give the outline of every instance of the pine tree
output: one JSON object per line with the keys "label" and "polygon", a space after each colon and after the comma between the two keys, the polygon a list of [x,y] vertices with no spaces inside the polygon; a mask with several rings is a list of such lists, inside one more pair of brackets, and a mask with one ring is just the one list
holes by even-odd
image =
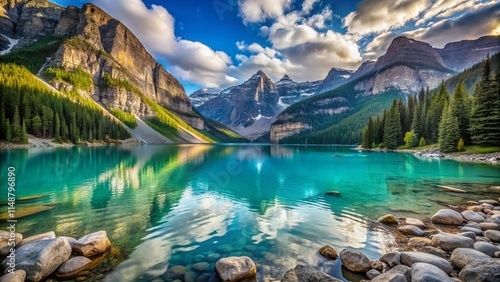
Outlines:
{"label": "pine tree", "polygon": [[460,132],[459,130],[457,118],[453,115],[451,106],[448,105],[443,111],[441,121],[439,127],[439,147],[441,152],[452,152],[457,151],[457,145],[459,141],[460,137]]}
{"label": "pine tree", "polygon": [[5,140],[9,142],[12,141],[12,130],[9,119],[7,119],[6,124],[6,129]]}
{"label": "pine tree", "polygon": [[469,95],[465,89],[463,82],[464,81],[460,81],[454,91],[452,101],[452,114],[457,117],[460,134],[461,137],[466,144],[470,144],[471,141],[470,136],[470,110],[471,112],[470,106]]}
{"label": "pine tree", "polygon": [[28,139],[29,141],[28,136],[25,122],[23,121],[21,129],[21,133],[19,143],[24,144],[29,144]]}
{"label": "pine tree", "polygon": [[372,117],[369,118],[368,126],[365,130],[364,136],[363,139],[363,148],[371,149],[374,142],[374,136],[375,132],[374,123]]}
{"label": "pine tree", "polygon": [[425,137],[421,137],[419,143],[419,147],[421,147],[426,146],[426,142],[424,138]]}
{"label": "pine tree", "polygon": [[55,122],[54,135],[55,139],[59,141],[61,138],[61,133],[60,135],[61,128],[61,124],[60,120],[59,115],[60,114],[56,113],[55,118]]}
{"label": "pine tree", "polygon": [[386,121],[384,128],[384,145],[389,149],[396,149],[400,143],[400,138],[402,135],[402,130],[400,122],[400,116],[397,101],[398,100],[394,100],[393,105],[387,114]]}
{"label": "pine tree", "polygon": [[17,107],[16,107],[14,111],[13,122],[12,120],[11,129],[12,136],[11,140],[14,142],[19,142],[21,137],[21,124],[20,120],[19,111]]}
{"label": "pine tree", "polygon": [[0,140],[4,140],[6,139],[7,123],[7,119],[5,118],[5,114],[3,110],[0,114]]}
{"label": "pine tree", "polygon": [[444,109],[446,104],[449,104],[449,94],[446,88],[444,81],[443,81],[440,86],[438,93],[432,98],[430,109],[428,113],[427,119],[429,134],[428,138],[432,142],[438,141],[439,131],[438,129],[442,115]]}
{"label": "pine tree", "polygon": [[42,121],[40,117],[41,116],[36,115],[32,118],[31,125],[32,131],[35,136],[40,137],[41,137],[42,125]]}

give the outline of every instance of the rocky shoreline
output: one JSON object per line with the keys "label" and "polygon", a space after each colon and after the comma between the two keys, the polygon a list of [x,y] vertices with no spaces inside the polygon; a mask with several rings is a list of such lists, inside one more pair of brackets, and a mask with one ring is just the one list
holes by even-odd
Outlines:
{"label": "rocky shoreline", "polygon": [[500,152],[480,154],[470,153],[448,153],[446,154],[439,152],[439,149],[435,148],[433,149],[425,150],[421,151],[411,150],[401,150],[401,152],[408,152],[413,153],[416,157],[420,158],[435,159],[448,159],[457,161],[461,162],[474,163],[483,163],[487,164],[500,165]]}

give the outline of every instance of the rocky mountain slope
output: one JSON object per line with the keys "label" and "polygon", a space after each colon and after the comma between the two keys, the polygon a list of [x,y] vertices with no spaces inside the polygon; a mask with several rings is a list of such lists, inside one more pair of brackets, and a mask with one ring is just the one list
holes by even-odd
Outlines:
{"label": "rocky mountain slope", "polygon": [[300,101],[312,96],[320,91],[321,84],[324,82],[318,81],[308,82],[310,81],[302,82],[296,82],[291,79],[288,75],[284,75],[279,81],[275,83],[276,87],[280,97],[281,105],[286,107]]}
{"label": "rocky mountain slope", "polygon": [[191,103],[194,108],[199,107],[210,100],[215,98],[219,95],[221,91],[217,89],[209,89],[205,88],[194,92],[190,95],[189,96]]}
{"label": "rocky mountain slope", "polygon": [[450,68],[457,71],[461,71],[474,65],[474,63],[483,60],[488,54],[491,56],[496,53],[500,52],[500,36],[485,36],[475,40],[467,40],[456,42],[446,44],[443,49],[437,49],[438,52],[443,59],[444,63]]}
{"label": "rocky mountain slope", "polygon": [[[339,123],[364,126],[361,122],[360,113],[367,115],[369,111],[380,111],[386,108],[393,98],[416,93],[423,87],[435,88],[443,80],[447,79],[460,70],[461,66],[469,66],[479,62],[486,57],[482,50],[497,50],[500,36],[459,43],[450,43],[442,50],[434,48],[426,43],[404,37],[399,37],[393,40],[386,53],[375,62],[364,62],[345,84],[334,90],[307,99],[288,108],[281,113],[271,127],[270,135],[271,141],[276,143],[283,139],[297,134],[303,136],[299,138],[292,138],[294,142],[305,142],[306,136],[315,132],[321,132]],[[454,63],[451,56],[442,56],[447,52],[443,51],[455,52],[455,56],[468,50],[473,53],[469,56],[463,55],[461,63]],[[322,132],[326,134],[344,136],[338,140],[350,139],[355,140],[357,136],[346,137],[345,135],[351,134],[349,130],[343,130],[346,132],[334,131]]]}
{"label": "rocky mountain slope", "polygon": [[19,40],[12,53],[25,47],[33,49],[32,45],[46,40],[56,51],[49,54],[47,60],[39,65],[31,66],[40,75],[44,76],[48,70],[61,73],[79,72],[83,76],[90,76],[93,84],[87,89],[82,89],[69,81],[57,77],[50,79],[50,83],[60,91],[77,91],[81,94],[90,96],[108,109],[114,108],[128,112],[144,120],[154,119],[160,130],[164,124],[173,135],[177,135],[176,131],[186,131],[195,138],[188,140],[179,137],[179,142],[188,142],[199,139],[209,140],[198,130],[214,130],[207,127],[204,118],[194,111],[182,85],[153,58],[134,34],[120,22],[110,16],[93,4],[84,4],[81,9],[71,6],[65,8],[44,0],[0,0],[0,34]]}
{"label": "rocky mountain slope", "polygon": [[329,72],[327,76],[323,81],[317,92],[321,93],[334,89],[348,81],[352,74],[354,73],[351,71],[333,67]]}

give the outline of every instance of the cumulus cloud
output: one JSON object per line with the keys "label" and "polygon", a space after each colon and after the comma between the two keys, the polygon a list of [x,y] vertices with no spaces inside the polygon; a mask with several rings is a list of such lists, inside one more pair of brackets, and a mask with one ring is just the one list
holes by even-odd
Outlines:
{"label": "cumulus cloud", "polygon": [[275,18],[284,15],[286,9],[290,7],[292,0],[271,0],[273,1],[265,0],[240,0],[238,3],[239,12],[245,23],[255,23],[262,22],[270,18]]}
{"label": "cumulus cloud", "polygon": [[458,12],[464,11],[466,9],[473,7],[478,4],[481,0],[437,0],[423,14],[417,21],[416,24],[418,26],[428,23],[429,20],[435,17],[441,18],[445,16],[444,13],[452,15]]}
{"label": "cumulus cloud", "polygon": [[396,1],[392,0],[365,0],[360,2],[356,11],[349,13],[343,20],[343,25],[347,28],[348,32],[362,35],[387,31],[393,28],[403,27],[407,22],[418,17],[420,13],[430,6],[430,0],[400,0]]}
{"label": "cumulus cloud", "polygon": [[312,10],[313,9],[315,4],[321,0],[304,0],[302,7],[302,11],[307,14],[309,14]]}
{"label": "cumulus cloud", "polygon": [[113,1],[101,0],[94,0],[92,2],[123,23],[134,33],[145,46],[147,50],[151,53],[158,59],[162,59],[172,66],[171,70],[173,74],[183,79],[202,84],[205,87],[216,87],[233,83],[236,79],[226,75],[228,68],[232,63],[231,58],[225,53],[220,51],[216,51],[201,43],[177,38],[174,32],[174,19],[164,7],[152,4],[150,9],[140,0],[117,0]]}

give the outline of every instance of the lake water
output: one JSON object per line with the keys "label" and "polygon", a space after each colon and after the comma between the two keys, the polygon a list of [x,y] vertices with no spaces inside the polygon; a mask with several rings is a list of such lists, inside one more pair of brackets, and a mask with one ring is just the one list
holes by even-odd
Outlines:
{"label": "lake water", "polygon": [[[340,261],[327,261],[317,254],[317,249],[325,244],[331,245],[339,252],[345,248],[358,249],[374,260],[395,246],[391,233],[372,221],[387,212],[426,220],[446,202],[456,203],[483,198],[500,197],[500,166],[466,164],[444,160],[421,160],[407,154],[356,151],[349,147],[308,146],[204,145],[140,146],[18,149],[0,151],[1,167],[0,177],[6,181],[7,166],[16,167],[18,198],[39,195],[44,197],[17,203],[17,209],[50,205],[53,209],[19,219],[17,230],[27,236],[53,230],[56,234],[77,237],[100,230],[105,230],[113,244],[113,248],[98,270],[108,272],[105,281],[171,281],[178,278],[184,281],[209,281],[218,257],[248,255],[258,265],[258,280],[278,279],[297,264],[311,265],[338,278],[361,279],[341,268]],[[470,191],[466,195],[441,191],[436,185],[447,185]],[[329,196],[324,193],[334,190],[341,193],[337,196]],[[0,196],[7,201],[4,188]],[[7,212],[4,202],[0,208]],[[190,267],[197,263],[196,271]]]}

